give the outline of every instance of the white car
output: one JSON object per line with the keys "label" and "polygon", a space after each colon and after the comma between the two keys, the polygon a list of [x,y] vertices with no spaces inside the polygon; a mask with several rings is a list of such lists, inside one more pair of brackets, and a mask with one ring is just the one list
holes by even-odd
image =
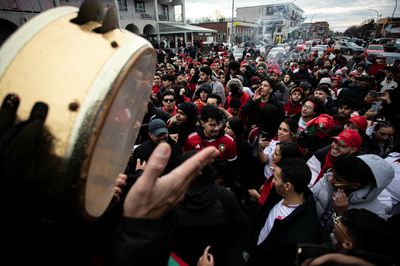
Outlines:
{"label": "white car", "polygon": [[271,59],[275,59],[279,56],[283,56],[287,53],[286,52],[285,48],[281,47],[276,47],[272,48],[269,52],[267,56],[267,60],[269,63]]}

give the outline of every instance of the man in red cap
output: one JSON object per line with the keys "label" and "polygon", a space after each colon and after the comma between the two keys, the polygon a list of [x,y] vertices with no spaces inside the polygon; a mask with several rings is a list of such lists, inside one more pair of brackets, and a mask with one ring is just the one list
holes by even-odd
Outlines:
{"label": "man in red cap", "polygon": [[362,138],[358,132],[353,130],[348,129],[342,131],[338,136],[332,137],[333,141],[332,144],[325,147],[321,149],[316,151],[312,157],[307,161],[307,165],[309,166],[312,173],[312,178],[310,184],[312,186],[319,181],[322,176],[329,170],[332,168],[333,161],[339,156],[350,154],[355,154],[359,151],[362,144]]}
{"label": "man in red cap", "polygon": [[344,126],[344,129],[350,129],[355,130],[359,132],[361,131],[365,133],[368,126],[368,124],[367,120],[364,116],[360,116],[356,115],[349,118]]}

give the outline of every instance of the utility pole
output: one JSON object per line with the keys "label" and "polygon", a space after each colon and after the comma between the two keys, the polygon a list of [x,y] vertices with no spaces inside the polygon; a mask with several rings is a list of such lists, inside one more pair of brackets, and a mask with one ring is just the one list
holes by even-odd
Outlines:
{"label": "utility pole", "polygon": [[234,40],[234,0],[232,0],[232,12],[231,27],[231,47],[233,50]]}

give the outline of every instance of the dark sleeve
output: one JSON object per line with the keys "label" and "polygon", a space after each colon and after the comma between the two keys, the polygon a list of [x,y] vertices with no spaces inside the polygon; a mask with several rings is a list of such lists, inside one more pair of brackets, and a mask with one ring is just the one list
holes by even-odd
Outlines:
{"label": "dark sleeve", "polygon": [[253,99],[249,99],[246,104],[242,107],[241,111],[241,115],[245,117],[251,116],[249,115],[254,112],[254,110],[256,107],[256,103]]}
{"label": "dark sleeve", "polygon": [[111,259],[111,265],[115,266],[132,265],[138,266],[145,265],[153,266],[156,265],[160,265],[165,266],[167,263],[172,241],[172,225],[171,221],[162,219],[157,220],[147,219],[136,219],[123,217],[112,240]]}
{"label": "dark sleeve", "polygon": [[226,215],[229,222],[229,225],[233,233],[239,236],[246,236],[250,234],[250,221],[247,215],[243,211],[240,207],[233,193],[233,192],[227,190],[223,188],[219,188],[220,192],[219,197],[224,209]]}

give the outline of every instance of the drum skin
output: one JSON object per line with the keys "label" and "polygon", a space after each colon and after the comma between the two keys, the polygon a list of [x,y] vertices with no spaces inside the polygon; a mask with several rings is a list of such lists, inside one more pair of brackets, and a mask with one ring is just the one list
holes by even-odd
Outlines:
{"label": "drum skin", "polygon": [[77,17],[78,9],[70,7],[59,7],[45,12],[33,18],[10,37],[3,45],[0,51],[0,100],[10,93],[16,93],[21,99],[17,114],[20,121],[28,119],[32,106],[37,102],[45,102],[49,107],[45,127],[52,140],[45,157],[38,166],[39,175],[35,181],[39,192],[46,201],[46,215],[51,216],[52,211],[62,212],[77,219],[90,220],[99,218],[107,209],[113,197],[113,187],[116,177],[124,170],[146,109],[151,89],[156,61],[156,57],[153,47],[146,40],[127,31],[117,28],[103,34],[97,33],[96,29],[101,26],[101,22],[91,21],[83,25],[78,25],[70,21]]}

